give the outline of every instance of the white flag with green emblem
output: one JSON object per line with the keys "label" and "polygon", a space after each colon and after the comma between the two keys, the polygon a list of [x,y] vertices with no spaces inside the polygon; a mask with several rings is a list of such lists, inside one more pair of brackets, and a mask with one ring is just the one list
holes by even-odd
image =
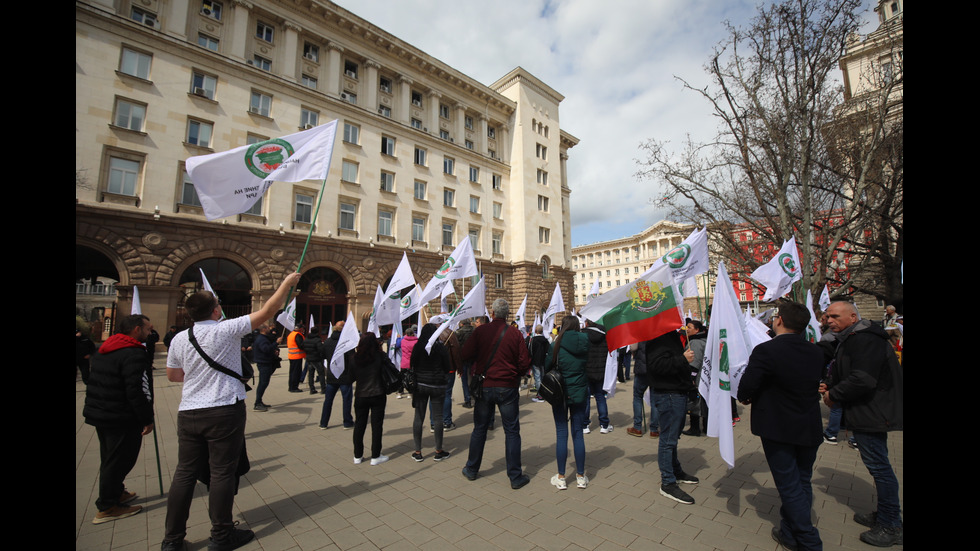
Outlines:
{"label": "white flag with green emblem", "polygon": [[[669,251],[661,258],[661,262],[671,268],[671,273],[675,281],[682,282],[708,270],[709,266],[707,235],[706,227],[699,230],[695,230],[680,244]],[[685,291],[685,296],[697,296],[689,295]],[[693,292],[696,293],[696,286]]]}
{"label": "white flag with green emblem", "polygon": [[412,290],[404,294],[400,301],[400,308],[399,321],[403,320],[418,312],[423,304],[419,299],[421,295],[421,287],[417,283]]}
{"label": "white flag with green emblem", "polygon": [[425,347],[426,351],[430,353],[432,346],[436,341],[441,333],[455,323],[457,325],[461,320],[481,315],[486,311],[485,300],[485,287],[484,280],[482,277],[477,284],[466,294],[464,298],[457,306],[446,321],[442,323],[432,335]]}
{"label": "white flag with green emblem", "polygon": [[755,270],[750,277],[767,288],[763,298],[763,302],[770,302],[788,293],[794,282],[802,278],[802,274],[795,236],[785,241],[778,253],[769,262]]}
{"label": "white flag with green emblem", "polygon": [[734,468],[734,440],[731,413],[731,397],[737,394],[738,383],[747,365],[751,349],[743,329],[742,314],[734,295],[734,290],[723,263],[719,263],[701,377],[699,392],[707,402],[709,414],[707,436],[719,438],[720,455],[730,468]]}
{"label": "white flag with green emblem", "polygon": [[820,341],[822,334],[820,328],[820,324],[816,317],[813,307],[812,292],[808,289],[807,291],[806,306],[810,316],[809,322],[805,332],[805,336],[808,341],[812,343],[817,343]]}
{"label": "white flag with green emblem", "polygon": [[359,335],[353,313],[349,311],[346,322],[342,330],[337,344],[329,363],[329,368],[334,377],[340,377],[343,373],[345,367],[343,359],[345,353],[355,349],[359,341]]}
{"label": "white flag with green emblem", "polygon": [[431,300],[440,296],[443,288],[450,280],[479,275],[479,273],[469,236],[465,236],[434,276],[427,284],[420,298],[421,303],[427,303]]}
{"label": "white flag with green emblem", "polygon": [[240,147],[223,152],[187,158],[185,167],[199,197],[206,219],[212,220],[246,212],[255,204],[274,181],[297,182],[308,180],[325,180],[329,170],[337,124],[336,120],[309,130]]}
{"label": "white flag with green emblem", "polygon": [[828,285],[826,283],[820,295],[818,303],[821,310],[825,312],[830,307],[831,302]]}
{"label": "white flag with green emblem", "polygon": [[296,298],[293,298],[285,310],[279,314],[276,321],[278,322],[291,332],[295,329],[295,322]]}

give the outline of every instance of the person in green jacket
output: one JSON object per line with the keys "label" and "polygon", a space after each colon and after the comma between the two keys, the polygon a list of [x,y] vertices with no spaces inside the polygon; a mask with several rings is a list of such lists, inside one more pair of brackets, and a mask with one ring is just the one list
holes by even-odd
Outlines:
{"label": "person in green jacket", "polygon": [[545,362],[546,372],[556,368],[563,376],[565,391],[565,402],[553,404],[553,411],[556,427],[556,456],[559,472],[551,478],[551,483],[560,490],[566,489],[565,470],[568,453],[569,419],[571,419],[571,431],[577,474],[577,487],[585,489],[588,484],[588,479],[585,475],[585,443],[582,429],[585,425],[587,417],[586,412],[589,397],[586,367],[589,345],[588,337],[580,331],[579,320],[574,316],[565,316],[559,334],[552,344]]}

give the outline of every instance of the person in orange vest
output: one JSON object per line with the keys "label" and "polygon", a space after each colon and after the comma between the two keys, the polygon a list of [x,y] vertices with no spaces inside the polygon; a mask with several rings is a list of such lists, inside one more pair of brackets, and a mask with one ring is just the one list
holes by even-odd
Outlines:
{"label": "person in orange vest", "polygon": [[296,393],[302,392],[299,388],[301,377],[303,362],[306,356],[302,348],[305,327],[303,323],[296,323],[293,331],[288,334],[287,341],[289,365],[288,384],[288,391]]}

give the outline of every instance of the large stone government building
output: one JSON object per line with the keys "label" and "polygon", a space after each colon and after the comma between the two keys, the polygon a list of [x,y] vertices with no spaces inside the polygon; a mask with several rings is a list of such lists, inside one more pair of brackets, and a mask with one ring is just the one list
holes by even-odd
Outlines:
{"label": "large stone government building", "polygon": [[[201,287],[200,267],[218,293],[229,316],[244,313],[270,295],[285,274],[297,268],[311,224],[314,234],[301,269],[298,319],[324,323],[345,318],[349,307],[362,323],[370,313],[376,287],[387,283],[405,251],[423,286],[461,239],[469,236],[487,283],[488,302],[500,296],[517,305],[527,292],[531,301],[547,301],[557,281],[572,289],[567,153],[579,140],[559,128],[559,106],[563,96],[520,67],[487,86],[332,3],[320,0],[77,0],[76,9],[76,307],[98,318],[98,301],[78,296],[116,281],[115,293],[102,298],[128,314],[135,285],[143,308],[158,327],[177,322],[184,297]],[[188,157],[217,152],[289,134],[337,119],[338,134],[323,198],[319,182],[275,183],[250,212],[208,222],[183,164]]]}

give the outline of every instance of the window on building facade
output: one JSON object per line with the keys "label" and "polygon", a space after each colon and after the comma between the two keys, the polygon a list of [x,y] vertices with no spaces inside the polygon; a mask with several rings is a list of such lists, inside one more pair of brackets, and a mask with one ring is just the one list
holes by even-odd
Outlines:
{"label": "window on building facade", "polygon": [[498,202],[493,202],[493,218],[498,219],[502,219],[502,203]]}
{"label": "window on building facade", "polygon": [[502,273],[496,273],[495,275],[494,273],[495,288],[500,289],[504,288],[504,277]]}
{"label": "window on building facade", "polygon": [[474,121],[472,116],[464,116],[464,125],[466,129],[473,130],[474,126]]}
{"label": "window on building facade", "polygon": [[414,183],[414,195],[415,199],[422,200],[426,200],[426,190],[427,186],[426,182],[416,180]]}
{"label": "window on building facade", "polygon": [[480,197],[470,195],[470,212],[476,214],[480,213]]}
{"label": "window on building facade", "polygon": [[146,107],[145,105],[120,98],[116,98],[115,113],[113,120],[115,126],[135,131],[143,131],[143,126],[145,121]]}
{"label": "window on building facade", "polygon": [[157,23],[157,15],[154,13],[144,9],[133,6],[131,9],[131,18],[132,20],[150,27],[156,27]]}
{"label": "window on building facade", "polygon": [[390,137],[386,136],[382,136],[381,141],[381,153],[390,156],[394,156],[395,150],[395,138]]}
{"label": "window on building facade", "polygon": [[266,23],[259,21],[256,26],[256,37],[264,41],[269,43],[273,43],[274,35],[274,27]]}
{"label": "window on building facade", "polygon": [[206,48],[212,51],[218,52],[219,47],[219,41],[218,39],[202,33],[199,33],[198,38],[198,45]]}
{"label": "window on building facade", "polygon": [[444,173],[448,175],[454,175],[454,170],[455,162],[453,158],[449,157],[444,157]]}
{"label": "window on building facade", "polygon": [[199,197],[189,175],[185,171],[183,174],[183,182],[182,186],[180,204],[200,207],[201,205]]}
{"label": "window on building facade", "polygon": [[390,78],[381,76],[383,77],[379,77],[379,91],[390,94],[392,91],[392,81]]}
{"label": "window on building facade", "polygon": [[471,166],[469,170],[469,180],[475,183],[479,183],[479,168]]}
{"label": "window on building facade", "polygon": [[497,159],[496,151],[492,149],[488,149],[488,156],[493,159]]}
{"label": "window on building facade", "polygon": [[537,169],[537,183],[544,185],[548,185],[548,174],[545,170]]}
{"label": "window on building facade", "polygon": [[339,228],[343,230],[349,230],[353,231],[355,229],[356,213],[356,204],[341,202],[340,207]]}
{"label": "window on building facade", "polygon": [[384,105],[379,105],[378,112],[381,115],[387,118],[391,118],[391,109],[388,107]]}
{"label": "window on building facade", "polygon": [[271,60],[264,57],[257,55],[253,55],[253,66],[265,71],[271,71]]}
{"label": "window on building facade", "polygon": [[342,160],[342,180],[346,182],[357,183],[358,173],[358,163],[347,160]]}
{"label": "window on building facade", "polygon": [[412,105],[419,108],[423,107],[423,98],[422,93],[414,90],[411,93],[411,101]]}
{"label": "window on building facade", "polygon": [[203,0],[202,3],[201,14],[216,20],[220,21],[222,16],[222,4],[215,0]]}
{"label": "window on building facade", "polygon": [[390,192],[394,192],[394,174],[389,172],[382,171],[380,178],[380,187],[381,191]]}
{"label": "window on building facade", "polygon": [[476,251],[480,250],[480,242],[479,238],[480,236],[480,232],[479,228],[470,228],[468,235],[472,249]]}
{"label": "window on building facade", "polygon": [[208,122],[201,121],[193,119],[188,119],[186,142],[190,144],[208,148],[211,147],[211,141],[213,130],[213,124]]}
{"label": "window on building facade", "polygon": [[536,157],[545,160],[547,159],[547,147],[541,144],[536,144]]}
{"label": "window on building facade", "polygon": [[427,163],[426,155],[427,151],[424,149],[419,147],[415,147],[414,156],[414,164],[421,166],[427,166],[426,161]]}
{"label": "window on building facade", "polygon": [[450,109],[448,105],[444,104],[440,104],[439,109],[439,113],[441,118],[449,119],[450,117]]}
{"label": "window on building facade", "polygon": [[474,142],[470,140],[466,139],[468,140],[464,140],[464,144],[467,149],[472,150],[474,149]]}
{"label": "window on building facade", "polygon": [[442,244],[445,246],[454,246],[454,224],[446,222],[442,226]]}
{"label": "window on building facade", "polygon": [[502,189],[502,176],[497,174],[492,174],[492,187],[494,190],[498,190]]}
{"label": "window on building facade", "polygon": [[539,227],[539,243],[544,244],[550,244],[550,228]]}
{"label": "window on building facade", "polygon": [[414,128],[420,130],[423,128],[421,119],[413,118],[411,120],[411,124],[412,128]]}
{"label": "window on building facade", "polygon": [[318,86],[318,80],[310,75],[303,74],[301,80],[302,85],[306,87],[311,89],[316,90]]}
{"label": "window on building facade", "polygon": [[392,229],[393,213],[385,210],[379,210],[378,215],[378,234],[381,236],[393,236]]}
{"label": "window on building facade", "polygon": [[347,143],[358,145],[359,143],[359,126],[349,123],[345,122],[344,127],[344,132],[343,141]]}
{"label": "window on building facade", "polygon": [[301,223],[312,223],[312,213],[314,202],[314,197],[303,193],[295,193],[295,212],[294,221]]}
{"label": "window on building facade", "polygon": [[149,80],[149,75],[152,57],[148,54],[140,52],[127,48],[122,49],[119,72],[126,74],[145,80]]}
{"label": "window on building facade", "polygon": [[107,187],[108,192],[122,195],[135,196],[142,162],[138,161],[114,156],[109,158],[109,169]]}
{"label": "window on building facade", "polygon": [[314,127],[318,125],[318,119],[319,115],[318,112],[305,108],[301,108],[301,114],[300,127],[305,129]]}
{"label": "window on building facade", "polygon": [[449,131],[445,130],[440,130],[439,132],[440,138],[444,140],[449,141],[451,138]]}
{"label": "window on building facade", "polygon": [[315,62],[319,62],[319,47],[316,45],[309,42],[304,42],[303,53],[303,57],[308,60]]}
{"label": "window on building facade", "polygon": [[544,212],[549,212],[549,204],[550,200],[547,196],[538,195],[538,210]]}
{"label": "window on building facade", "polygon": [[501,233],[492,233],[492,254],[502,254],[502,241],[503,237]]}
{"label": "window on building facade", "polygon": [[356,105],[357,103],[357,96],[355,93],[347,92],[341,92],[341,99],[351,104]]}
{"label": "window on building facade", "polygon": [[495,139],[495,128],[491,126],[488,126],[488,129],[487,134],[489,138],[494,139]]}
{"label": "window on building facade", "polygon": [[252,113],[268,117],[271,111],[271,105],[272,97],[263,93],[256,91],[252,91],[251,95],[249,112]]}
{"label": "window on building facade", "polygon": [[192,71],[192,80],[190,90],[191,94],[213,100],[215,97],[217,78],[213,76],[197,71]]}
{"label": "window on building facade", "polygon": [[455,207],[455,191],[449,188],[444,188],[444,206],[449,207]]}
{"label": "window on building facade", "polygon": [[358,64],[352,61],[346,60],[345,63],[345,75],[351,78],[356,79],[358,78]]}
{"label": "window on building facade", "polygon": [[426,219],[423,217],[413,217],[412,226],[412,238],[414,241],[425,242],[425,225]]}

